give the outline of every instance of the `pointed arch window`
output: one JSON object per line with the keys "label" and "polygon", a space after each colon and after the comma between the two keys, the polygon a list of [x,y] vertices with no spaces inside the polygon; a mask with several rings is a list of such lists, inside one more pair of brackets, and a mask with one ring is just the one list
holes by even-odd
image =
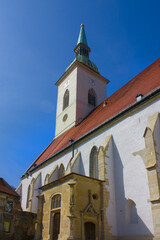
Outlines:
{"label": "pointed arch window", "polygon": [[58,174],[58,178],[60,178],[64,176],[65,174],[65,169],[63,164],[61,164],[59,168]]}
{"label": "pointed arch window", "polygon": [[61,206],[61,195],[60,194],[56,194],[55,197],[54,195],[51,201],[51,209],[54,209],[62,207]]}
{"label": "pointed arch window", "polygon": [[29,208],[29,204],[31,192],[31,185],[29,184],[28,188],[27,195],[26,208]]}
{"label": "pointed arch window", "polygon": [[63,110],[69,106],[69,90],[67,89],[64,94],[63,99]]}
{"label": "pointed arch window", "polygon": [[98,153],[97,148],[98,147],[94,146],[91,151],[90,156],[90,177],[97,178],[98,180]]}
{"label": "pointed arch window", "polygon": [[88,95],[88,104],[90,104],[95,107],[96,105],[96,94],[93,88],[91,88],[90,90],[89,88]]}
{"label": "pointed arch window", "polygon": [[65,169],[63,164],[61,164],[59,168],[58,174],[58,178],[60,178],[64,176],[65,174]]}
{"label": "pointed arch window", "polygon": [[49,174],[47,174],[44,181],[44,184],[48,184],[49,182]]}

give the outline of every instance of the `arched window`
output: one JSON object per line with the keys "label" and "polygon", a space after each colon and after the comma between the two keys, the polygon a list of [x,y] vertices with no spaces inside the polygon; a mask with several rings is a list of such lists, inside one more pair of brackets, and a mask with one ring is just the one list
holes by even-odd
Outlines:
{"label": "arched window", "polygon": [[31,185],[29,184],[28,188],[27,195],[26,208],[29,208],[29,204],[31,192]]}
{"label": "arched window", "polygon": [[68,88],[65,92],[63,99],[63,111],[67,106],[68,108],[69,102],[69,92]]}
{"label": "arched window", "polygon": [[130,199],[128,199],[126,203],[126,222],[129,224],[136,224],[138,223],[138,219],[137,210],[135,202]]}
{"label": "arched window", "polygon": [[58,177],[59,178],[63,177],[65,174],[65,169],[63,164],[61,164],[59,168]]}
{"label": "arched window", "polygon": [[51,201],[51,208],[52,210],[58,208],[62,207],[61,206],[61,196],[62,195],[58,194],[54,196],[53,197]]}
{"label": "arched window", "polygon": [[93,88],[91,88],[90,90],[89,88],[88,95],[88,104],[90,104],[95,107],[96,105],[96,94]]}
{"label": "arched window", "polygon": [[48,184],[49,182],[49,174],[47,174],[44,181],[44,184]]}
{"label": "arched window", "polygon": [[91,151],[90,156],[90,177],[97,178],[98,180],[98,153],[97,148],[98,147],[94,146]]}

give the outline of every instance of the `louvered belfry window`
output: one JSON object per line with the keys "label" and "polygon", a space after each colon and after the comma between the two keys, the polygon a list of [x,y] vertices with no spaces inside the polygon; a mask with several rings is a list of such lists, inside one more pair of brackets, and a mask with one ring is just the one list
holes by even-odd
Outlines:
{"label": "louvered belfry window", "polygon": [[63,99],[63,111],[67,106],[68,108],[69,102],[69,92],[68,88],[65,92]]}
{"label": "louvered belfry window", "polygon": [[89,88],[88,95],[88,103],[95,107],[96,105],[96,94],[93,88],[91,88],[90,90]]}

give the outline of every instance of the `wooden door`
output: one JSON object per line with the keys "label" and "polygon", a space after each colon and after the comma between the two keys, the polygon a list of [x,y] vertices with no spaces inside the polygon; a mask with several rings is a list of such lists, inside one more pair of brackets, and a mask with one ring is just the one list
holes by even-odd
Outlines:
{"label": "wooden door", "polygon": [[60,231],[60,212],[58,212],[54,214],[53,219],[53,229],[52,236],[52,240],[57,240],[58,239],[58,235]]}
{"label": "wooden door", "polygon": [[87,222],[86,224],[85,222],[85,240],[95,240],[96,239],[95,234],[95,224],[91,222]]}

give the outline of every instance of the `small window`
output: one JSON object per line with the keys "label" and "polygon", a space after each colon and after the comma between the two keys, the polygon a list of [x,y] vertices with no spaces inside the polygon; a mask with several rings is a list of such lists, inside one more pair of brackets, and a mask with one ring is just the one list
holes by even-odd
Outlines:
{"label": "small window", "polygon": [[63,99],[63,110],[68,107],[69,103],[69,91],[68,88],[65,92]]}
{"label": "small window", "polygon": [[90,104],[95,107],[96,105],[96,94],[93,88],[91,88],[90,90],[89,88],[88,95],[88,104]]}
{"label": "small window", "polygon": [[52,198],[51,205],[51,209],[54,209],[62,207],[61,206],[61,196],[62,195],[58,194],[56,195]]}

